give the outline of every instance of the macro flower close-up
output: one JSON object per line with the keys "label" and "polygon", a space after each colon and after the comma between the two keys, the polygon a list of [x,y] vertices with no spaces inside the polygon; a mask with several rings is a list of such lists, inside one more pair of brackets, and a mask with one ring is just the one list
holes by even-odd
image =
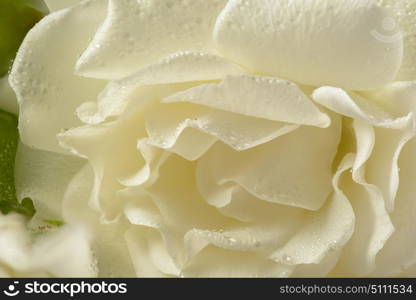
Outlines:
{"label": "macro flower close-up", "polygon": [[36,9],[29,27],[18,42],[0,81],[0,275],[8,277],[410,277],[416,277],[416,0],[44,0]]}

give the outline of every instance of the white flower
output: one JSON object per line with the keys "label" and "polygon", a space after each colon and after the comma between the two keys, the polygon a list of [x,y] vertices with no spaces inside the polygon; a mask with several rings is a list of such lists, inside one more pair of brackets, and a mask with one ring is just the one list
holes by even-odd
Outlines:
{"label": "white flower", "polygon": [[19,197],[32,196],[38,212],[33,221],[58,218],[87,230],[92,237],[90,247],[97,262],[98,276],[383,276],[412,275],[416,261],[416,187],[412,181],[416,174],[414,117],[416,96],[415,31],[416,0],[371,1],[367,0],[152,0],[91,0],[50,14],[30,31],[18,53],[9,79],[20,104],[20,130],[22,141],[17,160],[17,185]]}

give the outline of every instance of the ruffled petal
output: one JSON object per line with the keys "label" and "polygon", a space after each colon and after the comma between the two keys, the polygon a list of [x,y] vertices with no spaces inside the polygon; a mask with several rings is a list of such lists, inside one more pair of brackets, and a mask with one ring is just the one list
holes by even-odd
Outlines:
{"label": "ruffled petal", "polygon": [[378,29],[382,27],[384,20],[390,17],[389,10],[379,7],[371,0],[326,0],[318,1],[296,0],[282,0],[274,2],[267,0],[230,0],[220,15],[214,28],[214,38],[218,51],[224,56],[240,63],[255,72],[285,78],[302,84],[315,86],[330,85],[352,90],[363,90],[381,87],[395,78],[402,62],[403,40],[399,28],[394,28],[389,34],[388,39],[380,38]]}
{"label": "ruffled petal", "polygon": [[203,105],[227,111],[269,120],[322,127],[327,127],[331,124],[328,116],[320,111],[307,96],[303,93],[299,87],[294,84],[287,81],[271,77],[257,76],[228,76],[220,83],[206,84],[195,87],[173,95],[163,100],[164,103],[183,102],[189,102]]}
{"label": "ruffled petal", "polygon": [[139,227],[130,229],[126,234],[126,239],[129,249],[132,261],[135,268],[136,276],[141,277],[156,277],[158,278],[179,275],[179,271],[173,262],[171,257],[167,251],[165,245],[161,236],[157,230],[150,228],[141,228]]}
{"label": "ruffled petal", "polygon": [[343,249],[331,249],[329,253],[327,253],[325,257],[317,264],[302,264],[296,265],[296,267],[290,277],[298,278],[311,277],[317,278],[315,277],[328,277],[328,275],[337,263],[342,250]]}
{"label": "ruffled petal", "polygon": [[[130,222],[138,226],[152,228],[151,237],[162,244],[157,248],[165,248],[163,255],[168,256],[171,261],[170,265],[176,269],[169,267],[169,271],[160,265],[160,261],[152,261],[152,253],[141,253],[141,258],[135,258],[137,254],[132,252],[133,260],[139,259],[151,265],[161,272],[173,275],[180,275],[177,271],[186,263],[183,240],[184,234],[191,228],[217,228],[230,222],[202,199],[195,186],[194,169],[194,164],[177,156],[170,156],[160,168],[160,175],[154,183],[145,189],[138,187],[127,188],[118,194],[127,204],[124,208],[125,215]],[[146,247],[147,234],[140,236],[142,231],[138,230],[137,237],[129,237],[130,242],[134,239],[141,244],[133,247]],[[176,174],[180,170],[180,177]]]}
{"label": "ruffled petal", "polygon": [[322,87],[317,89],[313,93],[312,98],[318,103],[339,114],[379,127],[398,129],[406,128],[413,119],[413,114],[408,111],[406,116],[401,116],[398,118],[394,118],[375,103],[358,94],[352,92],[348,93],[341,89],[333,87]]}
{"label": "ruffled petal", "polygon": [[15,170],[17,196],[19,200],[29,196],[34,202],[36,213],[31,222],[33,226],[44,224],[44,219],[62,220],[63,216],[62,203],[66,187],[75,175],[87,161],[72,156],[31,148],[21,143],[18,148],[16,159]]}
{"label": "ruffled petal", "polygon": [[143,138],[138,141],[137,146],[138,150],[144,159],[145,163],[137,172],[129,176],[125,177],[120,177],[119,182],[126,186],[137,186],[145,184],[151,184],[158,178],[160,166],[167,160],[172,153],[165,151],[162,149],[154,146],[149,143],[148,138]]}
{"label": "ruffled petal", "polygon": [[111,82],[107,89],[114,89],[115,87],[126,86],[124,87],[157,84],[164,84],[185,82],[194,81],[203,81],[220,79],[228,75],[241,75],[248,72],[238,65],[219,56],[203,52],[182,51],[169,55],[154,63],[150,64],[129,76]]}
{"label": "ruffled petal", "polygon": [[104,86],[104,82],[97,80],[83,78],[73,75],[74,63],[88,43],[91,37],[105,16],[108,1],[88,1],[74,7],[51,14],[42,19],[27,35],[18,52],[10,74],[10,83],[17,95],[20,107],[19,126],[22,141],[27,144],[41,149],[58,152],[64,152],[58,144],[55,137],[62,129],[78,126],[82,124],[72,112],[84,101],[95,99],[98,93]]}
{"label": "ruffled petal", "polygon": [[[146,119],[146,129],[149,136],[149,142],[156,146],[166,149],[168,149],[176,143],[178,139],[183,139],[182,133],[190,127],[216,138],[214,140],[220,140],[236,150],[241,151],[249,149],[268,142],[280,136],[295,130],[298,126],[285,123],[271,121],[263,119],[250,117],[242,115],[209,108],[204,106],[187,103],[174,103],[170,104],[163,104],[147,114]],[[195,140],[189,139],[189,143],[185,145],[185,148],[191,149],[198,146]]]}
{"label": "ruffled petal", "polygon": [[293,267],[277,263],[265,258],[259,258],[255,253],[230,251],[225,249],[212,246],[208,246],[198,254],[194,261],[182,271],[182,276],[187,277],[220,277],[224,278],[237,277],[287,277],[291,274]]}
{"label": "ruffled petal", "polygon": [[223,197],[224,190],[236,183],[258,198],[268,201],[313,210],[319,209],[331,192],[332,164],[340,138],[340,120],[334,115],[332,122],[332,126],[326,129],[303,126],[288,134],[281,136],[270,142],[245,151],[237,152],[220,143],[215,144],[206,155],[198,161],[197,175],[198,188],[208,203],[217,206],[223,206],[229,202],[228,197]]}
{"label": "ruffled petal", "polygon": [[61,205],[63,217],[66,222],[80,224],[91,232],[90,246],[95,260],[95,268],[98,277],[131,277],[135,274],[129,251],[126,242],[124,234],[131,225],[122,218],[117,222],[109,224],[104,224],[101,220],[101,215],[89,205],[89,200],[92,194],[94,183],[94,174],[90,165],[85,165],[73,178],[67,186]]}
{"label": "ruffled petal", "polygon": [[416,214],[416,204],[415,197],[416,191],[414,181],[416,174],[416,160],[415,158],[416,144],[415,138],[405,146],[399,160],[400,174],[400,183],[396,199],[395,209],[391,214],[392,220],[396,230],[380,252],[377,258],[377,267],[371,275],[374,276],[398,276],[404,271],[416,263],[416,226],[415,222]]}
{"label": "ruffled petal", "polygon": [[258,223],[268,223],[275,224],[277,218],[281,222],[278,227],[284,231],[288,228],[294,230],[306,211],[298,208],[264,201],[256,197],[237,184],[225,186],[223,189],[218,189],[218,197],[222,197],[223,203],[217,204],[217,208],[223,215],[234,218],[243,222]]}
{"label": "ruffled petal", "polygon": [[337,267],[331,275],[346,276],[367,276],[373,271],[376,266],[375,264],[376,256],[383,247],[394,231],[394,227],[386,208],[382,191],[378,186],[366,183],[366,170],[368,170],[368,159],[373,155],[374,147],[377,142],[374,128],[370,125],[355,120],[353,126],[357,142],[356,156],[352,170],[352,177],[353,181],[344,181],[343,189],[350,200],[352,206],[356,217],[356,228],[350,240],[343,250],[343,254]]}
{"label": "ruffled petal", "polygon": [[109,11],[106,19],[89,46],[78,60],[76,68],[78,74],[89,77],[109,79],[119,79],[129,75],[141,68],[155,62],[168,55],[180,51],[209,51],[212,47],[212,31],[216,18],[226,1],[222,0],[212,0],[208,2],[204,0],[187,1],[183,0],[161,0],[153,1],[121,0],[112,0],[109,7]]}
{"label": "ruffled petal", "polygon": [[340,249],[350,238],[354,230],[355,216],[348,199],[338,186],[340,177],[342,173],[351,168],[353,157],[348,154],[341,163],[332,181],[334,192],[328,199],[324,206],[317,213],[310,213],[304,220],[304,225],[298,232],[291,236],[289,240],[283,247],[272,253],[271,258],[278,261],[288,264],[316,264],[320,262],[332,251]]}
{"label": "ruffled petal", "polygon": [[162,84],[157,78],[147,77],[142,81],[147,82],[142,85],[136,85],[136,81],[132,80],[128,85],[120,84],[124,81],[116,81],[112,82],[100,93],[96,102],[89,101],[84,103],[78,107],[76,112],[80,120],[88,124],[97,124],[106,120],[107,118],[116,116],[118,117],[131,109],[135,109],[148,103],[157,101],[168,96],[193,87],[199,84],[199,82],[188,82],[172,84]]}
{"label": "ruffled petal", "polygon": [[91,205],[97,210],[103,213],[103,217],[109,220],[114,218],[119,215],[120,211],[121,202],[114,199],[118,190],[123,188],[119,179],[128,177],[142,168],[145,163],[142,157],[137,150],[137,141],[145,136],[144,125],[138,124],[137,119],[143,119],[143,110],[139,110],[126,117],[110,123],[80,127],[65,132],[58,135],[61,145],[73,153],[81,157],[88,158],[94,171],[95,179],[91,200]]}
{"label": "ruffled petal", "polygon": [[375,145],[374,151],[368,162],[367,171],[367,178],[368,182],[373,184],[380,188],[384,196],[386,207],[390,213],[394,210],[396,196],[399,185],[399,175],[400,169],[398,165],[398,161],[401,153],[405,145],[415,136],[415,132],[410,128],[412,127],[400,131],[389,129],[385,129],[377,128],[375,131],[376,144]]}
{"label": "ruffled petal", "polygon": [[195,82],[221,79],[227,75],[236,75],[245,73],[245,71],[237,65],[230,62],[220,57],[200,52],[180,52],[168,56],[159,61],[144,68],[125,78],[110,82],[100,94],[98,98],[98,103],[86,103],[78,109],[78,115],[85,123],[97,123],[102,121],[107,117],[118,113],[123,109],[131,94],[136,95],[142,91],[135,92],[140,87],[152,85],[167,85],[176,83]]}

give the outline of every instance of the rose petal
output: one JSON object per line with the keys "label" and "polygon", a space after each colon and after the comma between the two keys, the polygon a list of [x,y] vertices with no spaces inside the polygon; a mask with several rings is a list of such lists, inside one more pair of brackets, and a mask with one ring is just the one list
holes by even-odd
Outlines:
{"label": "rose petal", "polygon": [[220,79],[228,75],[241,75],[248,72],[241,67],[219,56],[202,52],[182,51],[167,56],[158,61],[143,68],[129,76],[111,82],[107,89],[111,89],[115,87],[126,86],[124,87],[132,86],[176,83],[192,81],[203,81]]}
{"label": "rose petal", "polygon": [[394,19],[388,18],[383,21],[382,26],[379,33],[381,37],[388,38],[394,35],[398,26],[403,31],[404,49],[402,65],[396,78],[396,80],[416,80],[416,64],[415,60],[416,54],[416,23],[415,19],[416,5],[416,0],[376,0],[377,3],[393,12]]}
{"label": "rose petal", "polygon": [[323,127],[329,126],[330,120],[328,116],[320,111],[300,89],[294,84],[277,78],[258,76],[228,76],[220,84],[205,84],[173,95],[163,100],[164,103],[183,102],[190,102],[227,111],[270,120]]}
{"label": "rose petal", "polygon": [[293,267],[277,263],[264,258],[259,258],[256,254],[248,252],[237,252],[211,246],[205,248],[202,252],[198,254],[194,261],[182,271],[182,276],[187,277],[220,277],[224,278],[235,277],[288,277],[292,271]]}
{"label": "rose petal", "polygon": [[[188,128],[193,128],[212,136],[233,148],[240,151],[255,147],[295,130],[299,126],[256,118],[249,117],[238,114],[226,112],[203,106],[186,103],[174,103],[170,104],[163,104],[157,107],[152,111],[148,112],[146,119],[146,128],[151,143],[156,146],[167,149],[175,144],[178,139],[183,139],[182,132]],[[185,148],[191,149],[198,146],[196,142],[189,139],[189,143],[185,144]]]}
{"label": "rose petal", "polygon": [[92,168],[88,164],[78,172],[67,186],[64,197],[62,201],[62,208],[64,220],[73,223],[80,224],[91,231],[91,239],[90,243],[96,263],[95,267],[98,277],[130,277],[135,275],[124,235],[130,224],[122,220],[111,224],[103,224],[100,219],[101,215],[89,207],[88,200],[91,196],[94,183],[94,174]]}
{"label": "rose petal", "polygon": [[342,256],[334,274],[341,276],[368,276],[376,267],[375,262],[376,256],[383,247],[394,231],[394,227],[387,211],[381,190],[376,185],[368,184],[366,180],[365,172],[368,167],[368,160],[374,150],[374,146],[377,142],[373,126],[355,120],[353,126],[357,141],[357,152],[352,170],[352,178],[356,184],[351,181],[345,181],[343,187],[347,196],[350,200],[352,206],[356,217],[356,229],[347,245],[344,247]]}
{"label": "rose petal", "polygon": [[226,57],[238,62],[254,71],[288,79],[302,84],[315,86],[330,85],[353,90],[364,90],[380,87],[394,79],[401,64],[403,43],[402,36],[398,28],[389,33],[388,39],[382,39],[376,34],[389,14],[389,10],[378,7],[372,0],[321,0],[317,1],[297,0],[282,0],[275,2],[267,0],[230,0],[220,15],[214,29],[214,38],[219,52]]}
{"label": "rose petal", "polygon": [[416,113],[416,104],[415,100],[416,94],[416,81],[406,81],[404,82],[394,82],[382,88],[376,90],[370,91],[363,93],[367,99],[370,99],[378,105],[383,108],[390,113],[397,117],[403,116],[411,112],[415,115]]}
{"label": "rose petal", "polygon": [[85,160],[68,155],[34,149],[20,143],[17,153],[15,171],[17,196],[19,200],[29,196],[33,201],[36,209],[36,214],[32,220],[32,224],[41,223],[46,219],[53,219],[62,220],[62,202],[67,185],[85,163]]}
{"label": "rose petal", "polygon": [[389,212],[393,211],[396,196],[399,184],[399,174],[400,170],[398,164],[399,157],[404,146],[415,136],[415,132],[408,128],[400,131],[396,130],[378,128],[375,130],[376,140],[376,144],[373,153],[368,162],[367,178],[369,183],[372,183],[380,188],[384,196],[386,206]]}
{"label": "rose petal", "polygon": [[[296,227],[295,223],[301,219],[305,212],[305,210],[299,209],[292,207],[269,202],[259,199],[245,190],[244,188],[235,184],[229,187],[228,186],[222,190],[218,190],[218,194],[223,197],[224,203],[217,207],[219,211],[226,216],[234,218],[243,222],[260,223],[272,223],[278,219],[287,223],[289,223],[284,225],[279,223],[279,228],[288,227],[294,230]],[[288,218],[293,222],[288,222],[287,218]]]}
{"label": "rose petal", "polygon": [[385,111],[374,102],[372,102],[361,96],[352,92],[348,93],[339,88],[329,87],[322,87],[314,90],[312,97],[316,102],[334,111],[339,114],[368,123],[375,126],[396,129],[407,127],[413,118],[413,115],[410,113],[406,116],[395,119],[387,112]]}
{"label": "rose petal", "polygon": [[63,129],[81,125],[81,123],[72,111],[83,102],[90,99],[95,99],[98,93],[104,87],[104,82],[96,80],[81,78],[73,74],[73,68],[76,60],[87,44],[91,35],[95,32],[98,26],[105,16],[108,1],[90,1],[71,8],[50,14],[43,19],[28,33],[17,54],[10,76],[10,83],[17,95],[20,107],[19,124],[21,138],[24,143],[41,149],[58,152],[63,152],[62,148],[58,146],[55,136]]}
{"label": "rose petal", "polygon": [[59,134],[58,138],[62,146],[77,155],[88,159],[94,171],[95,176],[94,187],[91,199],[91,204],[94,208],[102,213],[105,219],[110,220],[120,214],[120,207],[123,203],[114,200],[116,192],[123,187],[118,180],[120,178],[125,178],[141,169],[145,163],[143,159],[137,151],[137,141],[145,136],[144,124],[140,126],[137,121],[143,118],[143,111],[140,109],[116,121],[109,123],[97,125],[89,125],[73,129]]}
{"label": "rose petal", "polygon": [[331,252],[326,255],[318,264],[302,264],[296,265],[296,267],[290,277],[298,278],[311,277],[317,278],[315,277],[328,277],[328,275],[338,261],[339,257],[341,253],[342,249],[334,250],[336,249],[331,249]]}
{"label": "rose petal", "polygon": [[46,4],[48,8],[51,12],[66,8],[77,4],[82,0],[43,0]]}
{"label": "rose petal", "polygon": [[141,68],[155,62],[168,55],[180,51],[209,51],[212,47],[212,30],[216,17],[225,4],[226,0],[213,0],[208,2],[204,0],[187,1],[183,0],[159,0],[153,1],[121,0],[111,0],[109,12],[105,21],[90,44],[78,61],[76,69],[78,74],[89,77],[109,79],[119,79],[129,75]]}
{"label": "rose petal", "polygon": [[145,162],[144,166],[131,176],[123,177],[119,179],[120,183],[126,186],[138,186],[144,184],[151,184],[158,178],[159,174],[159,169],[162,164],[168,159],[171,153],[163,150],[150,144],[147,137],[142,139],[137,142],[137,147]]}
{"label": "rose petal", "polygon": [[233,183],[237,183],[252,194],[261,199],[272,202],[313,210],[320,209],[331,190],[331,179],[332,175],[331,166],[338,144],[340,136],[340,120],[334,116],[332,126],[326,129],[303,126],[289,134],[284,135],[270,142],[249,150],[237,152],[219,143],[215,144],[207,154],[198,161],[197,174],[197,181],[200,192],[211,205],[222,206],[228,201],[219,191]]}
{"label": "rose petal", "polygon": [[290,238],[286,244],[271,255],[271,258],[287,264],[303,264],[318,263],[333,250],[340,249],[350,238],[354,230],[355,215],[347,198],[338,186],[341,174],[351,167],[353,156],[347,156],[341,163],[336,173],[333,178],[333,183],[334,192],[322,208],[318,212],[310,214],[305,220],[305,226]]}
{"label": "rose petal", "polygon": [[137,94],[136,90],[140,91],[139,87],[150,85],[167,85],[175,83],[180,83],[220,79],[229,74],[241,74],[245,71],[238,66],[220,57],[200,52],[181,52],[170,55],[165,58],[138,71],[132,75],[117,81],[111,81],[100,94],[98,98],[98,103],[84,103],[78,110],[79,117],[86,123],[95,124],[103,121],[109,116],[121,113],[131,96]]}
{"label": "rose petal", "polygon": [[396,200],[395,208],[391,215],[393,223],[396,229],[392,236],[380,252],[377,258],[377,267],[370,276],[397,276],[416,262],[416,254],[414,250],[416,247],[416,226],[414,221],[416,216],[416,204],[414,197],[416,193],[414,181],[416,174],[416,161],[414,157],[416,149],[416,142],[414,138],[412,141],[405,146],[401,155],[399,163],[400,169],[400,184]]}
{"label": "rose petal", "polygon": [[[129,203],[124,210],[129,221],[133,224],[143,226],[150,227],[159,231],[156,235],[163,238],[162,247],[166,248],[166,253],[174,265],[178,268],[184,264],[186,258],[184,254],[183,237],[186,231],[190,228],[214,228],[230,222],[218,213],[215,209],[202,200],[195,186],[194,169],[193,163],[187,161],[177,156],[170,156],[161,167],[158,179],[149,187],[145,190],[140,187],[127,188],[119,193],[120,199]],[[140,260],[146,260],[152,265],[158,266],[159,263],[151,262],[150,254],[141,254],[148,257],[141,257]],[[137,236],[136,240],[141,240],[140,243],[146,244],[145,238]],[[177,170],[181,170],[181,176],[177,176]],[[170,273],[175,274],[171,269]],[[137,254],[131,253],[135,257]],[[163,268],[159,266],[158,269]]]}
{"label": "rose petal", "polygon": [[136,272],[136,276],[141,277],[165,277],[175,275],[179,275],[179,271],[175,265],[165,246],[165,244],[160,234],[152,228],[138,227],[129,230],[126,234],[126,239],[134,266]]}

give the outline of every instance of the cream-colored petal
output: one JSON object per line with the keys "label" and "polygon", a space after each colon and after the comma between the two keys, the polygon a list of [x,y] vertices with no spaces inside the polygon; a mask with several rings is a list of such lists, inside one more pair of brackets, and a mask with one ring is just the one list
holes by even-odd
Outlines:
{"label": "cream-colored petal", "polygon": [[329,253],[317,264],[301,264],[297,265],[290,277],[303,277],[301,278],[308,277],[328,277],[328,275],[338,261],[339,257],[341,253],[342,249],[334,250],[336,249],[331,249],[330,253]]}
{"label": "cream-colored petal", "polygon": [[357,142],[356,156],[352,170],[352,180],[344,180],[343,188],[353,207],[356,218],[355,230],[349,242],[344,248],[340,261],[333,275],[344,276],[368,276],[376,267],[375,262],[376,256],[383,247],[394,231],[394,227],[386,208],[385,203],[381,189],[377,186],[372,184],[368,184],[366,180],[366,171],[368,168],[368,158],[373,156],[374,147],[377,142],[374,128],[372,126],[356,120],[353,125],[354,130]]}
{"label": "cream-colored petal", "polygon": [[389,212],[393,211],[395,204],[395,200],[399,184],[399,175],[400,169],[398,165],[398,161],[404,146],[415,136],[415,132],[411,128],[407,128],[400,130],[377,128],[375,131],[375,136],[376,142],[374,151],[367,164],[367,181],[377,186],[382,192],[384,196],[386,206]]}
{"label": "cream-colored petal", "polygon": [[416,112],[416,101],[414,100],[416,97],[416,81],[404,81],[402,82],[394,82],[376,90],[370,91],[363,93],[367,99],[370,99],[385,110],[396,117],[400,117],[412,112],[415,116]]}
{"label": "cream-colored petal", "polygon": [[403,272],[398,275],[398,277],[405,278],[414,278],[416,275],[416,263],[406,268],[404,268]]}
{"label": "cream-colored petal", "polygon": [[61,145],[76,154],[89,160],[94,171],[95,176],[94,187],[91,199],[91,205],[103,213],[103,218],[110,220],[122,213],[120,209],[122,203],[114,199],[118,190],[123,188],[118,179],[127,178],[134,174],[144,166],[145,162],[137,149],[137,141],[145,136],[144,125],[136,120],[143,120],[143,111],[140,109],[124,117],[112,122],[98,125],[89,125],[73,129],[60,134],[58,136]]}
{"label": "cream-colored petal", "polygon": [[399,162],[400,172],[400,183],[395,202],[395,208],[391,215],[392,221],[396,229],[394,233],[380,252],[376,261],[377,266],[372,275],[375,276],[397,276],[416,262],[416,226],[415,222],[416,214],[416,206],[415,197],[416,191],[414,181],[416,174],[416,160],[415,158],[416,144],[415,138],[412,141],[406,144],[400,156]]}
{"label": "cream-colored petal", "polygon": [[405,121],[403,128],[394,129],[384,128],[375,128],[375,134],[376,142],[373,155],[370,158],[368,164],[368,181],[375,184],[382,190],[388,210],[392,211],[394,207],[395,198],[399,184],[399,171],[398,162],[402,149],[406,144],[415,134],[415,120],[414,115],[416,112],[416,86],[414,82],[395,82],[381,89],[365,93],[365,96],[375,102],[393,115],[399,117],[411,113],[407,118],[401,118]]}
{"label": "cream-colored petal", "polygon": [[[173,103],[171,104],[163,104],[154,108],[154,110],[148,112],[146,118],[146,127],[150,142],[155,145],[167,149],[173,146],[179,139],[183,139],[182,134],[185,129],[189,128],[193,128],[212,136],[238,151],[249,149],[270,141],[280,136],[295,130],[298,126],[289,124],[250,117],[214,109],[200,105],[188,103]],[[186,144],[186,148],[191,149],[199,146],[195,141],[189,140],[190,143]]]}
{"label": "cream-colored petal", "polygon": [[73,6],[82,1],[80,0],[43,0],[51,12],[66,8]]}
{"label": "cream-colored petal", "polygon": [[131,109],[135,110],[138,106],[143,106],[150,102],[155,102],[168,96],[193,87],[199,84],[199,82],[191,82],[172,84],[159,84],[156,79],[151,85],[135,85],[134,81],[131,85],[120,85],[114,82],[107,85],[107,87],[99,94],[97,102],[86,102],[77,108],[77,115],[84,123],[91,124],[97,124],[102,122],[109,117],[115,116],[119,116]]}
{"label": "cream-colored petal", "polygon": [[224,203],[221,206],[217,207],[219,211],[226,216],[228,216],[244,222],[257,223],[272,223],[276,221],[276,219],[285,223],[285,225],[279,223],[279,228],[290,227],[293,231],[296,227],[296,223],[305,215],[305,210],[294,207],[268,202],[255,197],[240,186],[236,185],[231,185],[222,190],[218,189],[218,196],[223,198]]}
{"label": "cream-colored petal", "polygon": [[135,268],[136,276],[141,277],[166,277],[169,275],[178,275],[179,273],[171,258],[167,252],[161,236],[157,231],[151,228],[145,228],[139,227],[130,229],[126,234],[126,239],[132,260]]}
{"label": "cream-colored petal", "polygon": [[227,204],[229,198],[223,197],[223,190],[236,182],[250,193],[259,198],[270,202],[283,204],[313,210],[319,209],[323,204],[331,191],[332,164],[340,138],[340,119],[334,115],[331,127],[325,129],[303,126],[296,130],[280,137],[270,142],[245,151],[238,152],[220,143],[215,144],[206,155],[199,160],[196,174],[199,190],[204,197],[211,205],[220,206]]}
{"label": "cream-colored petal", "polygon": [[202,229],[194,228],[187,231],[184,237],[186,252],[188,261],[190,261],[203,249],[207,246],[211,245],[229,250],[240,251],[258,252],[258,256],[266,257],[270,253],[276,249],[284,247],[287,242],[290,241],[292,235],[303,226],[304,219],[307,214],[304,210],[292,208],[285,208],[281,206],[274,209],[274,219],[268,219],[266,218],[256,223],[230,223],[218,229]]}
{"label": "cream-colored petal", "polygon": [[111,0],[107,17],[89,46],[77,62],[77,73],[89,77],[111,79],[119,79],[132,74],[139,69],[153,63],[170,54],[180,51],[210,51],[212,47],[212,29],[217,16],[225,4],[226,0],[212,0],[208,2],[204,0],[187,1],[183,0],[158,0],[152,1],[138,0]]}
{"label": "cream-colored petal", "polygon": [[385,19],[390,17],[390,10],[378,7],[372,0],[323,0],[319,1],[297,0],[282,0],[278,1],[262,0],[230,0],[220,15],[214,28],[214,38],[218,51],[227,58],[238,62],[256,72],[284,78],[303,84],[315,86],[330,85],[352,90],[363,90],[381,87],[395,78],[402,62],[403,40],[400,30],[396,28],[389,33],[388,39],[383,39],[377,34],[382,27]]}
{"label": "cream-colored petal", "polygon": [[344,158],[332,180],[334,191],[322,208],[317,212],[309,214],[304,220],[304,225],[297,233],[292,236],[286,244],[271,255],[271,258],[286,264],[313,264],[320,263],[332,251],[340,249],[350,238],[354,230],[354,224],[355,218],[354,213],[348,199],[338,186],[341,174],[352,167],[353,155],[349,155]]}
{"label": "cream-colored petal", "polygon": [[19,122],[20,136],[24,143],[41,149],[58,152],[63,152],[56,140],[56,134],[65,128],[79,126],[81,123],[74,113],[77,106],[85,101],[94,100],[106,82],[82,78],[74,75],[73,70],[75,62],[90,40],[106,13],[107,1],[89,1],[68,9],[59,11],[51,14],[42,19],[27,35],[18,52],[10,74],[10,84],[16,93],[20,108]]}
{"label": "cream-colored petal", "polygon": [[160,168],[160,174],[158,180],[152,185],[146,189],[147,195],[153,198],[166,224],[173,224],[178,227],[188,230],[190,228],[218,228],[219,224],[223,224],[228,220],[223,216],[213,207],[209,205],[203,200],[196,187],[195,170],[195,163],[186,160],[176,155],[171,155]]}
{"label": "cream-colored petal", "polygon": [[[131,94],[140,87],[152,85],[167,85],[177,83],[193,82],[215,80],[221,79],[227,75],[235,75],[244,74],[245,72],[241,67],[220,57],[202,52],[181,52],[170,55],[158,61],[143,68],[131,75],[119,80],[111,81],[100,94],[96,105],[90,104],[84,104],[84,107],[79,109],[79,115],[82,120],[87,123],[95,123],[100,122],[108,116],[113,114],[120,110],[129,98],[130,93]],[[177,84],[175,87],[181,86]]]}
{"label": "cream-colored petal", "polygon": [[133,264],[130,257],[124,234],[129,228],[130,224],[123,219],[118,222],[110,224],[105,224],[101,222],[100,214],[95,210],[89,206],[89,202],[94,184],[94,174],[91,166],[87,165],[78,172],[67,186],[62,203],[62,208],[64,220],[73,223],[80,224],[90,230],[91,234],[90,246],[96,263],[95,268],[99,277],[130,277],[134,276]]}
{"label": "cream-colored petal", "polygon": [[110,89],[121,86],[132,86],[176,83],[194,81],[203,81],[220,79],[228,75],[241,75],[248,72],[238,65],[219,56],[203,52],[181,51],[167,56],[158,61],[151,64],[130,75],[119,80],[112,81],[106,89]]}
{"label": "cream-colored petal", "polygon": [[339,114],[368,123],[375,126],[396,129],[400,129],[409,125],[413,118],[413,115],[409,112],[397,118],[393,118],[389,113],[383,110],[380,106],[358,94],[352,92],[348,93],[341,89],[333,87],[322,87],[314,90],[312,97],[316,102]]}
{"label": "cream-colored petal", "polygon": [[135,173],[129,176],[119,179],[120,183],[126,186],[136,186],[144,184],[151,184],[158,178],[159,174],[159,168],[166,160],[172,154],[159,148],[152,145],[148,142],[148,138],[143,138],[137,142],[137,147],[145,162],[144,166]]}
{"label": "cream-colored petal", "polygon": [[220,83],[206,84],[195,87],[173,95],[163,100],[164,103],[183,102],[189,102],[203,105],[227,111],[270,120],[323,127],[329,126],[330,120],[328,116],[320,111],[306,95],[301,90],[297,85],[287,81],[271,77],[247,75],[245,76],[228,76]]}
{"label": "cream-colored petal", "polygon": [[396,80],[416,80],[416,63],[415,59],[416,55],[416,23],[415,19],[416,15],[416,0],[376,0],[376,3],[388,9],[392,12],[394,18],[386,18],[383,22],[381,27],[375,33],[380,37],[384,39],[390,39],[393,35],[393,38],[398,27],[402,30],[404,42],[404,49],[402,65],[396,78]]}
{"label": "cream-colored petal", "polygon": [[234,277],[287,277],[291,274],[293,267],[280,264],[264,258],[259,258],[255,254],[248,252],[240,252],[232,251],[212,246],[208,246],[202,251],[198,255],[193,262],[186,267],[182,272],[182,277],[221,277],[225,278]]}

